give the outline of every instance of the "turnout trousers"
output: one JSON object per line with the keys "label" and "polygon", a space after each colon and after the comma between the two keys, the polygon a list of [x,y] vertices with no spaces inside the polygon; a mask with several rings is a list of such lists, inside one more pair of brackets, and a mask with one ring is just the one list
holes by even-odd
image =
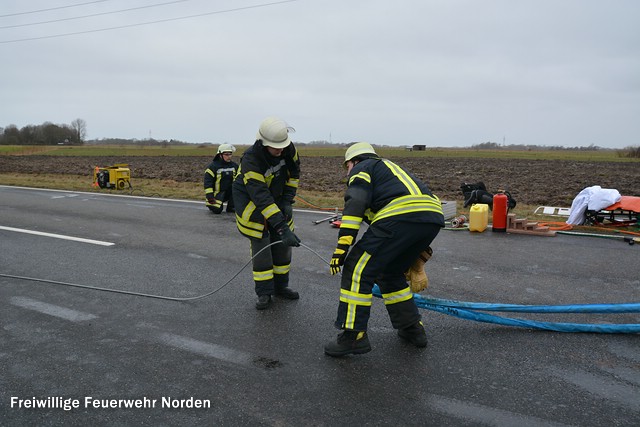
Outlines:
{"label": "turnout trousers", "polygon": [[371,225],[347,255],[342,272],[340,298],[335,326],[339,329],[366,331],[372,303],[372,289],[374,284],[378,284],[392,325],[395,329],[402,329],[412,325],[421,319],[410,288],[405,279],[404,273],[418,257],[421,251],[425,250],[436,237],[440,229],[440,225],[428,223],[403,222],[391,218],[378,221]]}
{"label": "turnout trousers", "polygon": [[227,212],[235,212],[234,207],[234,202],[232,194],[232,189],[230,186],[229,189],[225,191],[218,192],[215,196],[215,201],[212,205],[207,199],[206,204],[207,208],[212,212],[216,214],[220,214],[223,210],[223,203],[227,201]]}
{"label": "turnout trousers", "polygon": [[251,245],[251,256],[254,257],[252,261],[253,277],[255,284],[255,291],[257,296],[268,295],[274,295],[275,291],[288,287],[290,266],[292,255],[292,248],[281,243],[277,243],[269,247],[270,243],[279,242],[280,238],[273,233],[269,233],[269,235],[260,239],[250,239]]}

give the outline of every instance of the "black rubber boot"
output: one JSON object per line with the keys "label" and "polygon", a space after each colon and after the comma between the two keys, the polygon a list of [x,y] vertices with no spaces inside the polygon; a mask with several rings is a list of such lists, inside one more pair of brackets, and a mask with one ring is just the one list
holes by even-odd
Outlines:
{"label": "black rubber boot", "polygon": [[363,354],[371,351],[371,348],[366,331],[360,331],[346,330],[337,336],[337,340],[329,343],[325,345],[324,350],[325,354],[334,357],[340,357],[352,354]]}
{"label": "black rubber boot", "polygon": [[427,346],[427,338],[422,322],[418,320],[418,322],[407,328],[398,330],[398,335],[399,337],[408,341],[415,345],[417,347],[422,348]]}
{"label": "black rubber boot", "polygon": [[292,300],[296,300],[299,299],[299,293],[287,287],[283,287],[285,288],[276,289],[275,291],[275,295],[281,298]]}
{"label": "black rubber boot", "polygon": [[257,301],[256,304],[256,309],[261,310],[263,310],[269,307],[271,303],[271,296],[269,295],[262,295],[260,296],[259,296]]}

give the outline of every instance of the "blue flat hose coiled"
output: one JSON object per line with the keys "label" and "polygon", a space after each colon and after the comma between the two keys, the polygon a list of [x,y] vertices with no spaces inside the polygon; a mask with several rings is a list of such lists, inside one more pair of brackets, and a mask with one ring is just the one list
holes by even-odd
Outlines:
{"label": "blue flat hose coiled", "polygon": [[[633,313],[640,312],[640,303],[601,304],[561,305],[553,306],[502,304],[463,302],[434,298],[426,298],[418,294],[414,294],[414,301],[419,308],[423,308],[460,318],[474,321],[526,328],[560,332],[615,333],[640,333],[640,324],[591,324],[547,322],[497,316],[490,314],[478,312],[474,310],[491,311],[537,313]],[[382,299],[379,287],[375,285],[373,289],[373,295]]]}
{"label": "blue flat hose coiled", "polygon": [[427,298],[415,293],[414,298],[422,300],[426,303],[442,306],[467,309],[489,311],[515,312],[538,313],[633,313],[640,312],[640,303],[599,304],[556,305],[551,306],[545,305],[524,305],[512,304],[482,303],[464,302],[435,298]]}

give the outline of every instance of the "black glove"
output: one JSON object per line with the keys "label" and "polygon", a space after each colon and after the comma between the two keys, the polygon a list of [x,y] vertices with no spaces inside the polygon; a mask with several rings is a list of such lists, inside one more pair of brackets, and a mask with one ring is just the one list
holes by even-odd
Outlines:
{"label": "black glove", "polygon": [[301,240],[292,232],[288,226],[285,226],[276,231],[279,236],[282,242],[285,246],[299,247]]}
{"label": "black glove", "polygon": [[207,201],[212,204],[215,204],[217,200],[218,201],[224,201],[225,199],[225,191],[222,191],[216,194],[210,193],[206,195]]}
{"label": "black glove", "polygon": [[291,203],[287,202],[282,202],[279,207],[287,222],[291,220],[292,218],[293,211]]}
{"label": "black glove", "polygon": [[338,245],[333,254],[330,263],[330,271],[332,275],[334,275],[340,272],[341,268],[344,264],[349,246],[347,245]]}

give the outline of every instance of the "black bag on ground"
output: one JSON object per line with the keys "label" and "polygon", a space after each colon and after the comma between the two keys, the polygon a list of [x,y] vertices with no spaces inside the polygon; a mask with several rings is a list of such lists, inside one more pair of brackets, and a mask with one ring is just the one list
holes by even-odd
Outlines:
{"label": "black bag on ground", "polygon": [[[464,197],[464,208],[476,203],[487,204],[492,211],[493,203],[493,194],[487,191],[485,184],[483,182],[471,183],[463,183],[460,187]],[[515,208],[516,202],[509,192],[504,191],[508,198],[508,205],[509,209]]]}

